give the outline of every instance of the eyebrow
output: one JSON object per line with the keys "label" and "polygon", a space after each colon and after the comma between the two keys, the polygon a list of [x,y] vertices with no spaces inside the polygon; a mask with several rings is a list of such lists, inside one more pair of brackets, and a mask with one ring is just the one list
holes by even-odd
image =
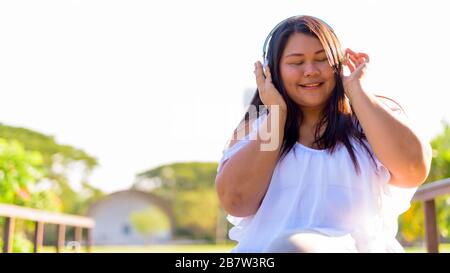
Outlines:
{"label": "eyebrow", "polygon": [[[285,57],[298,56],[304,56],[304,54],[300,53],[292,53],[288,55]],[[314,54],[318,54],[326,51],[323,49],[320,50],[315,52]]]}

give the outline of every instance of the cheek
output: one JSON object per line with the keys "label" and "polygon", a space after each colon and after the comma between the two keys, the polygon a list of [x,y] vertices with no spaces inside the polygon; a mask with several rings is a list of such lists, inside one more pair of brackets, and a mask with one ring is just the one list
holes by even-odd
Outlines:
{"label": "cheek", "polygon": [[297,69],[291,66],[284,66],[280,68],[280,70],[281,76],[284,84],[288,86],[294,84],[296,85],[300,78],[301,78],[301,74],[299,71],[299,69]]}
{"label": "cheek", "polygon": [[328,65],[325,67],[323,67],[322,72],[322,77],[327,81],[329,89],[330,93],[332,89],[334,89],[336,82],[336,81],[333,69]]}
{"label": "cheek", "polygon": [[336,84],[336,80],[334,75],[333,73],[329,75],[327,82],[329,83],[330,89],[334,89],[334,88]]}
{"label": "cheek", "polygon": [[320,66],[320,71],[321,69],[322,76],[328,78],[333,77],[334,73],[334,71],[332,67],[326,62],[322,62]]}

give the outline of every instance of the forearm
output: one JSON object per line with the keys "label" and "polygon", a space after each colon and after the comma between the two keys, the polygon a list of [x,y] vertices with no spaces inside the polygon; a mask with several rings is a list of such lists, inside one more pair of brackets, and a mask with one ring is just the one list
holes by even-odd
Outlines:
{"label": "forearm", "polygon": [[406,187],[415,186],[422,183],[428,173],[430,158],[430,148],[429,144],[420,139],[418,136],[406,122],[397,117],[387,106],[382,103],[372,94],[365,92],[359,85],[352,88],[347,88],[347,94],[351,102],[356,115],[376,156],[391,173],[395,184]]}
{"label": "forearm", "polygon": [[[274,169],[279,158],[280,150],[284,135],[284,126],[286,118],[286,113],[280,113],[276,118],[270,112],[265,121],[261,125],[256,139],[249,142],[226,162],[216,179],[216,184],[219,197],[223,206],[228,213],[237,216],[247,216],[255,213],[268,188],[272,175]],[[278,143],[272,142],[272,149],[263,149],[270,141],[274,141]],[[278,123],[278,130],[275,130],[273,122]],[[269,128],[268,133],[264,128]],[[269,141],[266,140],[270,137]]]}

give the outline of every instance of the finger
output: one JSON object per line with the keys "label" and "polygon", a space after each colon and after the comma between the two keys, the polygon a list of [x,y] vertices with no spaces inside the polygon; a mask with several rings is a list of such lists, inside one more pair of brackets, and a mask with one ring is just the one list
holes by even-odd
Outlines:
{"label": "finger", "polygon": [[358,61],[357,62],[358,55],[350,49],[346,49],[347,59],[353,62],[353,63],[357,63]]}
{"label": "finger", "polygon": [[357,59],[358,58],[353,55],[349,55],[349,58],[355,67],[360,66],[358,65],[362,62],[361,61]]}
{"label": "finger", "polygon": [[362,62],[369,62],[369,58],[368,54],[362,52],[358,53],[357,53],[352,50],[348,48],[347,47],[346,52],[347,52],[351,55],[356,56],[359,60],[360,58]]}
{"label": "finger", "polygon": [[347,48],[346,51],[347,52],[352,55],[357,55],[356,52],[355,52],[349,48]]}
{"label": "finger", "polygon": [[369,58],[368,54],[364,53],[359,53],[359,56],[364,58],[365,63],[366,62],[369,62]]}
{"label": "finger", "polygon": [[365,56],[361,55],[361,53],[357,53],[357,55],[355,56],[358,61],[358,65],[362,63],[366,62],[366,60]]}
{"label": "finger", "polygon": [[272,80],[271,73],[269,66],[266,66],[265,69],[266,80],[268,80],[271,84]]}
{"label": "finger", "polygon": [[367,63],[364,62],[355,69],[355,75],[361,74],[365,74],[364,73],[367,67]]}
{"label": "finger", "polygon": [[256,82],[258,90],[262,90],[260,89],[263,88],[265,81],[265,77],[263,74],[263,70],[262,65],[259,61],[255,63],[255,72]]}
{"label": "finger", "polygon": [[354,69],[355,71],[355,66],[349,61],[347,61],[346,65],[347,65],[350,71],[350,73],[353,73]]}

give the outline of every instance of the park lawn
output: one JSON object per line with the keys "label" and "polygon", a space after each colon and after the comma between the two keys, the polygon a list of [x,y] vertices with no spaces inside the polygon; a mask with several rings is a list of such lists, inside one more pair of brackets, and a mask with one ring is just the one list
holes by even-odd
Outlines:
{"label": "park lawn", "polygon": [[[229,253],[235,245],[233,242],[229,244],[206,244],[184,245],[163,245],[141,246],[94,246],[92,250],[93,253]],[[426,251],[425,247],[410,247],[405,249],[406,253],[425,253]],[[445,253],[450,253],[450,244],[440,244],[440,252]],[[55,248],[50,246],[45,246],[40,252],[55,252]],[[74,252],[67,248],[62,252],[69,253]],[[84,248],[79,252],[85,252]]]}
{"label": "park lawn", "polygon": [[[424,246],[421,246],[417,247],[411,247],[405,248],[405,251],[408,253],[426,253],[426,247]],[[445,244],[446,243],[441,243],[439,246],[439,252],[442,253],[450,253],[450,245],[449,243]]]}
{"label": "park lawn", "polygon": [[[95,246],[91,249],[93,253],[228,253],[235,246],[234,242],[229,244],[200,244],[166,245],[137,246]],[[44,246],[40,252],[50,253],[55,251],[55,247],[49,246]],[[68,248],[66,248],[62,251],[65,253],[75,252]],[[85,248],[83,247],[80,252],[85,252]]]}

